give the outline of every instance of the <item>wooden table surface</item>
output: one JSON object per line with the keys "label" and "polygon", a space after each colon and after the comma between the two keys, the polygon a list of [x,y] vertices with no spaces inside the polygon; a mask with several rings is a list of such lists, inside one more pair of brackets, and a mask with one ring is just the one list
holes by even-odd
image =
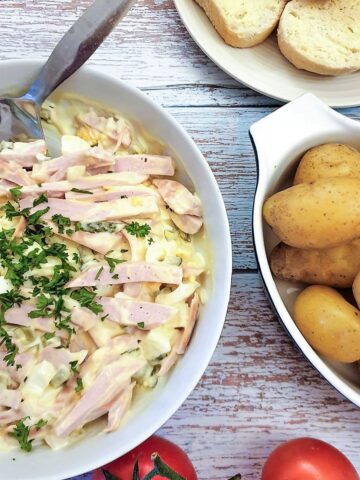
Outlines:
{"label": "wooden table surface", "polygon": [[[139,87],[169,111],[190,133],[209,162],[222,190],[231,224],[234,260],[233,287],[228,315],[220,342],[210,365],[196,389],[175,415],[163,426],[160,433],[185,448],[196,467],[201,480],[223,480],[240,471],[247,480],[259,479],[262,464],[273,447],[284,440],[300,436],[315,436],[331,442],[349,456],[360,471],[360,411],[326,383],[295,348],[273,315],[259,279],[251,238],[251,209],[256,177],[256,166],[248,135],[249,125],[277,108],[278,103],[241,86],[215,66],[201,51],[189,36],[177,13],[172,0],[140,0],[129,16],[115,31],[89,62],[98,68]],[[0,0],[0,60],[19,58],[46,58],[61,36],[86,6],[90,4],[90,0]],[[348,114],[356,116],[360,111],[352,110]]]}

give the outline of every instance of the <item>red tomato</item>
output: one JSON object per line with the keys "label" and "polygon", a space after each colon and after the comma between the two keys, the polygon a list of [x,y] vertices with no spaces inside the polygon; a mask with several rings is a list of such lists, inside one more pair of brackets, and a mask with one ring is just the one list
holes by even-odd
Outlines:
{"label": "red tomato", "polygon": [[[108,464],[101,468],[96,470],[93,475],[93,480],[104,480],[102,469],[109,471],[112,475],[116,476],[121,480],[132,480],[133,476],[134,464],[138,459],[140,479],[154,468],[151,458],[152,453],[158,453],[162,461],[168,465],[173,470],[187,480],[197,480],[197,476],[194,468],[189,458],[183,450],[171,442],[157,436],[153,436],[136,448],[127,454]],[[165,477],[155,475],[154,480],[163,480]]]}
{"label": "red tomato", "polygon": [[338,450],[332,446],[322,441],[310,438],[300,438],[286,442],[275,449],[270,456],[264,466],[262,473],[261,480],[359,480],[359,476],[350,461]]}

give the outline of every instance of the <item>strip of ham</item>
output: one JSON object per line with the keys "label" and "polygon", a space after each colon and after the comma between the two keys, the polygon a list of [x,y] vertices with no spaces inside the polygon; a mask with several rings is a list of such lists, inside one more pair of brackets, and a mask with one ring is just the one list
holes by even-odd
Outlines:
{"label": "strip of ham", "polygon": [[147,187],[142,185],[138,185],[134,186],[129,186],[111,187],[104,189],[96,189],[92,190],[92,194],[77,192],[69,191],[65,193],[65,198],[69,199],[73,199],[85,201],[98,202],[114,200],[119,198],[128,197],[141,196],[145,196],[149,195],[160,199],[161,198],[156,189]]}
{"label": "strip of ham", "polygon": [[19,410],[13,409],[10,409],[6,410],[0,411],[0,424],[10,424],[14,423],[22,418],[23,416],[22,412]]}
{"label": "strip of ham", "polygon": [[85,419],[84,423],[87,423],[99,418],[109,412],[110,409],[112,405],[116,403],[118,399],[122,397],[124,393],[130,386],[130,380],[127,381],[129,382],[124,383],[123,387],[116,396],[113,397],[110,401],[106,400],[103,404],[99,405],[96,409],[92,410],[90,414]]}
{"label": "strip of ham", "polygon": [[168,156],[164,156],[140,154],[133,155],[121,156],[116,157],[114,168],[115,172],[135,172],[150,175],[158,175],[173,176],[175,172],[174,163],[172,158]]}
{"label": "strip of ham", "polygon": [[82,328],[86,332],[95,326],[99,318],[91,311],[87,309],[74,306],[71,311],[72,312],[71,317],[71,322]]}
{"label": "strip of ham", "polygon": [[135,197],[135,199],[120,199],[108,202],[93,203],[74,201],[63,199],[49,198],[47,203],[43,203],[32,208],[33,198],[26,197],[25,199],[20,200],[20,209],[30,208],[31,213],[48,208],[50,209],[42,215],[41,219],[50,219],[56,214],[62,215],[68,218],[72,221],[82,221],[93,222],[123,219],[131,217],[146,217],[158,211],[158,206],[155,199],[151,197]]}
{"label": "strip of ham", "polygon": [[18,185],[14,183],[4,179],[0,179],[0,197],[5,197],[12,198],[12,196],[10,190],[12,188],[18,187],[16,186]]}
{"label": "strip of ham", "polygon": [[109,167],[113,165],[115,160],[113,156],[108,152],[97,147],[88,149],[71,154],[65,155],[50,160],[46,160],[33,165],[32,178],[39,182],[43,182],[53,177],[56,177],[52,179],[57,181],[66,178],[67,171],[70,167],[82,165],[86,166],[88,168],[95,167]]}
{"label": "strip of ham", "polygon": [[111,250],[116,250],[123,241],[123,237],[121,232],[112,233],[106,232],[100,232],[94,233],[82,231],[76,231],[70,235],[68,235],[64,232],[60,233],[57,226],[51,221],[47,221],[47,223],[52,229],[56,234],[63,238],[67,239],[84,246],[104,255]]}
{"label": "strip of ham", "polygon": [[137,383],[133,382],[111,403],[108,412],[108,425],[106,431],[111,432],[117,430],[120,426],[122,420],[130,406],[132,398],[134,388]]}
{"label": "strip of ham", "polygon": [[[47,191],[41,187],[35,184],[31,185],[21,186],[20,197],[30,196],[29,195],[34,197],[39,195]],[[2,179],[0,182],[0,197],[5,196],[13,200],[13,197],[10,190],[19,186],[18,184]]]}
{"label": "strip of ham", "polygon": [[77,118],[78,123],[88,126],[107,136],[111,140],[115,143],[114,151],[115,151],[122,146],[125,148],[129,147],[131,143],[131,135],[130,130],[126,126],[123,120],[116,120],[112,117],[107,118],[99,116],[96,113],[93,109],[86,113],[78,115]]}
{"label": "strip of ham", "polygon": [[170,353],[162,360],[160,369],[157,376],[161,377],[166,375],[176,363],[179,357],[179,355],[177,351],[179,348],[181,341],[182,334],[178,331],[177,330],[175,341]]}
{"label": "strip of ham", "polygon": [[13,238],[21,238],[26,228],[27,223],[25,217],[21,216],[15,229],[15,231],[13,235]]}
{"label": "strip of ham", "polygon": [[131,261],[135,262],[139,262],[144,260],[145,259],[146,251],[146,245],[145,241],[147,241],[143,238],[138,238],[124,230],[123,233],[124,237],[125,237],[129,244],[131,256]]}
{"label": "strip of ham", "polygon": [[17,184],[22,186],[35,184],[35,182],[30,175],[30,174],[14,161],[7,161],[0,158],[0,178]]}
{"label": "strip of ham", "polygon": [[135,262],[126,262],[116,266],[111,274],[109,265],[100,265],[92,266],[83,272],[67,284],[67,288],[73,288],[111,284],[120,284],[138,282],[153,282],[179,285],[182,281],[182,271],[181,267],[159,263]]}
{"label": "strip of ham", "polygon": [[0,189],[1,193],[4,192],[6,192],[3,194],[7,194],[10,188],[13,188],[17,186],[15,183],[9,181],[4,179],[0,179]]}
{"label": "strip of ham", "polygon": [[124,354],[137,348],[138,348],[138,342],[134,335],[122,334],[112,339],[104,346],[99,348],[87,358],[81,368],[81,372],[80,373],[85,383],[92,383],[92,381],[95,377],[102,369],[103,365],[107,365],[119,359]]}
{"label": "strip of ham", "polygon": [[47,148],[44,140],[37,140],[30,142],[15,142],[11,149],[7,148],[3,149],[0,153],[0,159],[9,162],[14,162],[20,166],[26,168],[31,168],[36,161],[37,163],[37,155],[45,155],[47,151]]}
{"label": "strip of ham", "polygon": [[61,419],[55,427],[55,433],[62,437],[68,435],[75,430],[81,427],[85,423],[87,418],[92,417],[94,420],[92,413],[103,404],[112,400],[127,386],[130,378],[143,367],[144,363],[140,360],[133,358],[124,357],[119,360],[103,367],[101,371],[90,388],[89,387],[74,407],[65,417]]}
{"label": "strip of ham", "polygon": [[[8,324],[29,327],[45,332],[52,332],[56,330],[53,320],[47,317],[41,317],[32,319],[27,315],[32,311],[33,311],[37,308],[32,305],[23,303],[19,306],[15,305],[5,312],[5,319]],[[59,336],[61,336],[60,331],[59,332]]]}
{"label": "strip of ham", "polygon": [[0,406],[5,407],[11,408],[15,409],[15,410],[19,408],[22,396],[21,397],[21,393],[19,390],[15,390],[3,389],[5,390],[0,390]]}
{"label": "strip of ham", "polygon": [[175,225],[183,232],[192,235],[198,233],[201,228],[203,224],[202,218],[192,215],[179,215],[173,212],[170,212],[170,216]]}
{"label": "strip of ham", "polygon": [[[16,363],[12,366],[7,365],[4,359],[7,354],[7,352],[0,351],[0,371],[4,371],[8,373],[12,379],[19,383],[24,380],[24,379],[28,374],[32,367],[35,362],[34,358],[30,354],[26,353],[18,353],[16,356]],[[17,369],[16,365],[21,365],[21,368]]]}
{"label": "strip of ham", "polygon": [[158,189],[160,194],[169,207],[176,213],[180,215],[190,215],[201,216],[202,212],[201,203],[199,199],[188,190],[185,186],[178,182],[173,180],[156,179],[152,182]]}
{"label": "strip of ham", "polygon": [[[44,182],[41,187],[44,191],[59,192],[68,192],[75,188],[85,190],[90,190],[101,187],[107,187],[123,185],[135,185],[140,184],[147,180],[148,176],[132,172],[119,172],[117,173],[108,173],[90,176],[86,176],[70,181],[65,180],[57,182]],[[88,194],[86,195],[90,196],[92,195]]]}
{"label": "strip of ham", "polygon": [[95,343],[92,339],[90,335],[86,332],[82,330],[78,330],[76,334],[71,337],[69,348],[72,353],[74,353],[78,352],[82,350],[87,350],[91,355],[97,348],[97,347]]}
{"label": "strip of ham", "polygon": [[177,312],[176,308],[149,302],[136,301],[118,297],[114,298],[110,297],[102,297],[96,301],[103,306],[103,315],[108,315],[107,319],[126,326],[140,326],[145,330],[149,330],[157,327],[169,321],[173,315]]}
{"label": "strip of ham", "polygon": [[43,349],[40,356],[40,360],[43,361],[45,360],[52,364],[57,370],[63,365],[70,368],[70,362],[75,360],[78,362],[77,365],[81,365],[84,361],[89,351],[85,350],[79,352],[73,353],[66,349],[58,349],[51,346],[47,346],[47,347]]}
{"label": "strip of ham", "polygon": [[185,328],[182,334],[182,337],[179,345],[177,349],[177,353],[181,355],[185,353],[187,347],[192,335],[196,322],[198,318],[200,304],[199,297],[197,293],[195,293],[190,305],[189,315],[187,323]]}

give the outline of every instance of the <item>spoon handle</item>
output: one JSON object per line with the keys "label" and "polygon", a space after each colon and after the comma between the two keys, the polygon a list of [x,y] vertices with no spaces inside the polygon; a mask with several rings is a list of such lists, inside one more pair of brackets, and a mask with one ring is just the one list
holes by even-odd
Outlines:
{"label": "spoon handle", "polygon": [[85,62],[97,49],[131,7],[135,0],[96,0],[83,14],[63,37],[57,45],[46,63],[41,70],[38,76],[29,89],[23,98],[31,100],[40,105],[59,85],[81,67]]}

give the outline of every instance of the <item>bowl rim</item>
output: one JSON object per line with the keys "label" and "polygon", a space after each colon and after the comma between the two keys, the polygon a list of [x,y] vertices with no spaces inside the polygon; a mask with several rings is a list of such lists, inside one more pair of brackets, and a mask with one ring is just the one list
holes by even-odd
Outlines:
{"label": "bowl rim", "polygon": [[[96,82],[109,82],[115,84],[120,89],[129,91],[132,95],[136,96],[145,104],[156,111],[158,115],[164,117],[167,121],[188,143],[189,147],[193,150],[195,161],[199,161],[203,170],[206,182],[210,184],[216,196],[216,200],[219,210],[220,217],[216,219],[218,229],[222,233],[223,243],[221,271],[225,280],[218,294],[221,311],[221,315],[218,319],[217,328],[213,333],[212,338],[203,348],[202,360],[189,377],[189,381],[181,395],[176,397],[173,402],[163,409],[163,413],[153,420],[150,426],[146,429],[135,439],[127,443],[126,448],[122,455],[136,447],[152,435],[168,421],[187,399],[201,379],[212,358],[221,335],[226,318],[230,298],[232,271],[232,248],[229,221],[221,192],[214,175],[207,161],[194,141],[184,128],[165,108],[158,104],[138,88],[108,73],[100,71],[98,66],[85,65],[79,71],[78,75],[88,74],[95,78]],[[113,453],[103,451],[100,458],[85,458],[83,468],[78,468],[65,465],[61,474],[53,472],[47,472],[43,480],[61,480],[93,470],[116,459],[119,455],[114,447]],[[7,68],[29,68],[40,67],[45,63],[44,59],[16,59],[0,61],[0,71]],[[66,456],[66,449],[62,450]],[[15,452],[10,451],[9,455]]]}
{"label": "bowl rim", "polygon": [[[263,285],[271,306],[278,320],[294,344],[297,348],[317,371],[338,393],[358,407],[360,407],[360,392],[356,392],[340,375],[332,370],[325,363],[323,359],[310,345],[298,329],[292,317],[288,311],[278,289],[270,268],[269,260],[264,247],[264,232],[259,230],[257,223],[262,221],[262,209],[258,204],[259,198],[271,185],[271,181],[267,181],[260,190],[260,178],[261,162],[259,159],[259,151],[250,127],[249,134],[254,152],[257,170],[257,181],[253,200],[252,217],[252,232],[254,249],[256,260]],[[313,108],[322,109],[330,117],[339,123],[342,122],[343,126],[352,127],[358,129],[360,134],[360,123],[343,115],[330,108],[315,96],[311,94],[305,94],[267,116],[268,117],[282,109],[290,108],[296,102],[301,105],[302,100],[304,104],[311,101]]]}

